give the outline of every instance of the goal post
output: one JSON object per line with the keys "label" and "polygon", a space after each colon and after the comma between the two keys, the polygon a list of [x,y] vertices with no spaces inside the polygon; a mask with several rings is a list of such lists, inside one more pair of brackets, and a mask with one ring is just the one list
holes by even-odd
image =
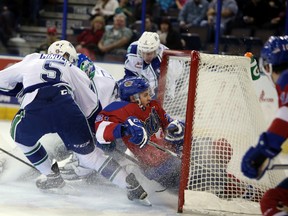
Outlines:
{"label": "goal post", "polygon": [[[184,57],[184,58],[188,56],[188,59],[191,55],[190,65],[190,69],[188,64],[187,69],[191,70],[187,79],[189,79],[189,83],[188,87],[186,108],[185,129],[184,142],[183,147],[182,162],[181,175],[184,177],[180,179],[180,183],[179,188],[185,188],[188,181],[189,169],[186,168],[186,164],[190,164],[191,152],[191,145],[192,139],[191,141],[192,133],[192,120],[194,111],[195,101],[196,87],[195,89],[196,84],[196,80],[197,76],[196,76],[199,63],[199,53],[196,51],[180,51],[166,50],[163,55],[162,63],[160,68],[161,74],[159,84],[159,98],[162,104],[167,101],[164,100],[165,96],[164,95],[166,87],[167,81],[167,75],[168,70],[169,62],[171,56]],[[178,212],[182,213],[184,202],[184,190],[179,190],[178,208]]]}
{"label": "goal post", "polygon": [[[256,143],[259,136],[266,128],[265,118],[257,97],[250,70],[250,59],[246,57],[208,54],[192,51],[184,51],[166,50],[163,54],[160,70],[158,93],[158,99],[171,117],[185,121],[185,127],[184,142],[182,154],[182,164],[179,191],[178,212],[210,212],[221,215],[225,212],[243,214],[243,212],[259,214],[260,210],[258,203],[266,189],[273,187],[284,178],[284,174],[280,171],[269,172],[259,181],[248,179],[241,173],[240,166],[242,158],[248,148]],[[238,205],[238,209],[230,209],[233,204]],[[205,196],[210,199],[205,200]],[[212,199],[213,203],[208,202]]]}

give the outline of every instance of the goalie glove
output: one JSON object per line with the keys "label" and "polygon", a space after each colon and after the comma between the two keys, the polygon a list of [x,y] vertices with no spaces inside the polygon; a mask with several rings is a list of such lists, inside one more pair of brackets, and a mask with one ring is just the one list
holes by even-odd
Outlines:
{"label": "goalie glove", "polygon": [[128,140],[141,148],[142,148],[147,144],[148,140],[148,136],[143,124],[138,118],[134,117],[130,117],[125,121],[124,126],[124,134],[127,135],[131,135],[131,138]]}
{"label": "goalie glove", "polygon": [[178,120],[174,120],[167,126],[166,131],[165,140],[179,146],[181,146],[183,145],[184,137],[184,123]]}
{"label": "goalie glove", "polygon": [[266,132],[262,133],[256,146],[257,147],[252,147],[247,151],[242,160],[241,166],[241,170],[245,176],[246,176],[253,179],[259,179],[264,175],[267,170],[269,166],[270,160],[279,154],[281,150],[281,145],[284,141],[285,139],[284,138],[272,133]]}

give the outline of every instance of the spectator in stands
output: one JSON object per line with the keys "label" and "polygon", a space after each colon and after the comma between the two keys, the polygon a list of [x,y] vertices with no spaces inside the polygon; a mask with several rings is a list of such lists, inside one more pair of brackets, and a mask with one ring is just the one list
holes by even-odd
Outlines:
{"label": "spectator in stands", "polygon": [[[220,27],[221,34],[229,34],[229,33],[231,29],[231,25],[233,22],[237,14],[238,10],[238,6],[236,1],[234,0],[222,0],[221,20]],[[209,4],[208,10],[206,16],[207,14],[207,20],[203,20],[200,25],[203,26],[208,26],[210,31],[210,38],[208,39],[211,39],[214,32],[216,22],[217,10],[217,0],[212,0]]]}
{"label": "spectator in stands", "polygon": [[[133,13],[133,17],[134,15],[135,20],[141,20],[142,18],[142,0],[134,0],[134,4],[133,9],[134,7]],[[155,10],[156,3],[154,2],[157,0],[150,0],[148,1],[146,0],[146,12],[148,12],[152,14],[150,15],[154,18],[155,18],[157,11],[158,10]],[[155,17],[154,15],[155,13]]]}
{"label": "spectator in stands", "polygon": [[89,57],[92,61],[96,61],[95,51],[97,48],[98,44],[104,33],[105,24],[105,20],[103,16],[96,16],[91,22],[91,28],[85,30],[78,35],[77,40],[78,45],[76,46],[76,50],[78,53],[82,53]]}
{"label": "spectator in stands", "polygon": [[42,53],[46,54],[48,49],[50,45],[56,41],[60,40],[59,39],[57,36],[57,28],[54,26],[50,27],[47,28],[47,33],[45,42],[38,47],[35,51],[35,52],[40,53]]}
{"label": "spectator in stands", "polygon": [[112,22],[110,21],[114,20],[112,19],[115,14],[115,10],[119,7],[119,3],[118,0],[97,0],[97,1],[95,5],[92,9],[90,15],[91,13],[91,20],[96,16],[100,15],[105,17],[106,23]]}
{"label": "spectator in stands", "polygon": [[168,18],[163,18],[160,23],[160,27],[158,31],[157,32],[159,35],[160,43],[165,45],[166,46],[170,49],[178,50],[182,50],[184,46],[184,41],[182,42],[180,35],[180,34],[173,29],[171,23]]}
{"label": "spectator in stands", "polygon": [[[272,29],[270,28],[276,29],[279,25],[283,25],[284,28],[285,12],[285,5],[279,0],[270,1],[266,0],[267,1],[255,0],[249,0],[243,5],[242,12],[243,15],[242,20],[242,26],[250,26],[258,28],[267,28]],[[265,16],[262,15],[265,14]]]}
{"label": "spectator in stands", "polygon": [[187,27],[188,28],[192,26],[200,26],[200,23],[206,18],[206,14],[208,10],[208,8],[209,2],[206,0],[188,0],[185,4],[182,9],[179,13],[178,19],[180,23],[180,27],[181,31],[187,31]]}
{"label": "spectator in stands", "polygon": [[151,15],[147,14],[145,20],[145,31],[153,32],[157,32],[158,28],[156,23],[154,23]]}
{"label": "spectator in stands", "polygon": [[39,10],[40,12],[42,8],[43,10],[43,0],[29,0],[29,20],[30,20],[29,24],[31,25],[32,22],[33,25],[37,25],[39,20]]}
{"label": "spectator in stands", "polygon": [[129,0],[119,0],[119,6],[120,7],[116,8],[115,12],[116,14],[123,13],[125,14],[127,18],[126,17],[126,22],[127,26],[128,26],[134,22],[135,20],[133,14],[133,10],[130,3],[129,4]]}
{"label": "spectator in stands", "polygon": [[181,11],[184,5],[187,1],[188,0],[175,0],[176,5],[180,12],[180,9]]}
{"label": "spectator in stands", "polygon": [[[145,31],[152,32],[156,32],[158,31],[158,27],[156,23],[154,21],[153,23],[152,16],[150,14],[146,14],[145,21]],[[132,29],[134,36],[134,40],[132,41],[138,40],[142,33],[141,29],[142,27],[142,21],[140,20],[138,20],[134,22],[130,27]]]}
{"label": "spectator in stands", "polygon": [[9,39],[13,37],[15,35],[16,31],[16,22],[14,14],[10,10],[7,5],[3,5],[0,12],[0,40],[5,47],[7,47]]}
{"label": "spectator in stands", "polygon": [[168,9],[176,6],[175,1],[176,0],[156,0],[156,3],[159,5],[160,9],[160,14],[163,15],[167,15],[168,11]]}
{"label": "spectator in stands", "polygon": [[105,54],[110,53],[118,55],[122,55],[122,53],[125,57],[127,47],[132,37],[132,30],[126,27],[126,17],[123,13],[114,15],[113,20],[114,20],[113,25],[106,25],[104,34],[98,44],[98,46],[97,53],[99,58],[101,59]]}

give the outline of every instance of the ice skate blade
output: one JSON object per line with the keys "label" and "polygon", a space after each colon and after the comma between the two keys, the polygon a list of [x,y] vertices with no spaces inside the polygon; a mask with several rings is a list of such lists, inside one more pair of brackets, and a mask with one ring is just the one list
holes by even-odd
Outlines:
{"label": "ice skate blade", "polygon": [[143,198],[145,199],[134,199],[133,202],[138,203],[145,206],[149,207],[152,206],[152,205],[148,198]]}

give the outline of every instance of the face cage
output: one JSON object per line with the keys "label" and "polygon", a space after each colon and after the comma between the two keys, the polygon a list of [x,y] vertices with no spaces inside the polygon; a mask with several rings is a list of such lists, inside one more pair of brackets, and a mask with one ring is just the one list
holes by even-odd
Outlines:
{"label": "face cage", "polygon": [[[131,96],[135,97],[134,98],[139,107],[143,110],[145,110],[145,108],[141,102],[140,97],[140,93],[137,93]],[[148,91],[151,98],[154,96],[154,95],[152,90],[149,86]],[[144,89],[143,93],[145,91]]]}

